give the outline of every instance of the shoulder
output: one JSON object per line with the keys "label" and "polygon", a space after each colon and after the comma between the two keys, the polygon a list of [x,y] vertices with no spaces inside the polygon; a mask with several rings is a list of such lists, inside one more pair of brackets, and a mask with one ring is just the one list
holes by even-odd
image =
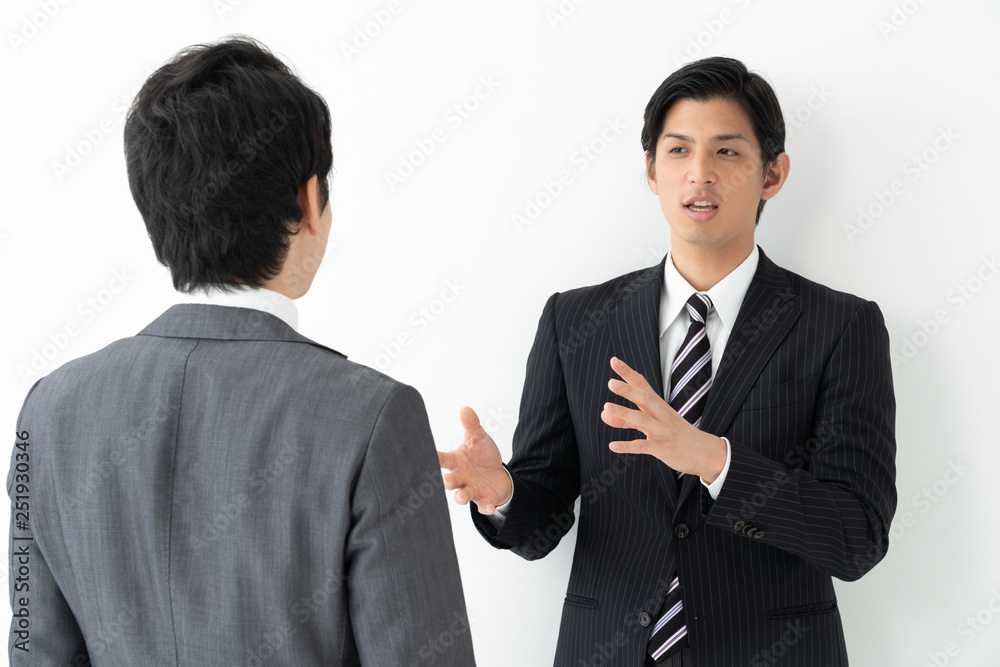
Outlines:
{"label": "shoulder", "polygon": [[59,395],[68,394],[76,394],[83,399],[100,390],[99,383],[106,378],[117,375],[116,370],[128,356],[129,344],[132,338],[125,338],[113,342],[98,350],[66,362],[36,380],[26,396],[25,405],[31,400],[37,403],[43,403]]}
{"label": "shoulder", "polygon": [[[377,416],[394,393],[421,401],[416,390],[383,373],[348,359],[341,353],[301,336],[284,340],[221,340],[136,335],[116,341],[97,351],[64,364],[36,382],[24,400],[47,412],[70,401],[91,406],[102,392],[125,400],[128,387],[137,383],[179,386],[196,382],[204,387],[265,382],[277,400],[299,401],[305,398],[330,409],[345,410],[348,418]],[[192,374],[190,364],[198,364],[204,373]]]}
{"label": "shoulder", "polygon": [[610,314],[633,298],[651,289],[658,289],[662,282],[663,264],[636,270],[597,284],[575,288],[554,294],[550,297],[546,307],[554,310],[558,319],[568,318],[578,319],[599,314]]}
{"label": "shoulder", "polygon": [[407,399],[421,401],[419,393],[412,387],[382,372],[351,360],[340,354],[319,346],[303,346],[301,367],[295,371],[302,385],[318,390],[325,389],[333,394],[380,411],[392,397],[397,401]]}
{"label": "shoulder", "polygon": [[768,272],[774,275],[780,275],[785,282],[786,287],[771,287],[780,295],[788,294],[793,296],[794,304],[801,312],[804,319],[821,327],[832,329],[846,327],[850,322],[860,318],[883,322],[883,317],[878,306],[875,302],[849,292],[836,289],[779,266],[764,258],[758,272],[758,278],[769,279]]}

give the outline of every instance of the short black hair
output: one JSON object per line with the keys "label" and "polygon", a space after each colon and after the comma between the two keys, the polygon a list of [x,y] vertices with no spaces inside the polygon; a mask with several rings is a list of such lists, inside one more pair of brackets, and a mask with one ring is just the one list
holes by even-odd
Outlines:
{"label": "short black hair", "polygon": [[126,115],[124,145],[130,191],[142,216],[159,262],[170,268],[175,289],[186,292],[213,284],[227,290],[241,284],[258,287],[281,272],[290,240],[304,214],[297,202],[298,189],[317,174],[320,211],[325,210],[329,197],[329,177],[333,163],[330,112],[325,100],[309,87],[261,43],[244,35],[234,35],[213,44],[198,44],[183,49],[147,78]]}
{"label": "short black hair", "polygon": [[[779,154],[784,152],[785,126],[779,102],[770,84],[759,74],[750,72],[740,60],[724,57],[711,57],[689,63],[677,70],[661,83],[647,104],[644,114],[644,123],[641,134],[641,145],[647,156],[650,167],[655,162],[657,144],[667,113],[677,101],[688,99],[703,102],[717,98],[732,99],[742,108],[751,123],[757,140],[761,148],[764,174],[774,164]],[[756,221],[759,222],[766,201],[760,200]]]}

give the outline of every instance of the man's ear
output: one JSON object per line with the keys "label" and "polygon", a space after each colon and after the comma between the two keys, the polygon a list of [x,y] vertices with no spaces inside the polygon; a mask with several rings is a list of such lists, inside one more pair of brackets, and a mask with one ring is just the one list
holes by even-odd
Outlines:
{"label": "man's ear", "polygon": [[658,186],[656,180],[655,163],[648,152],[647,152],[645,157],[647,182],[652,193],[658,195]]}
{"label": "man's ear", "polygon": [[787,153],[782,152],[778,154],[774,163],[771,164],[765,175],[761,197],[762,200],[767,200],[775,196],[780,190],[788,177],[790,169],[790,159]]}
{"label": "man's ear", "polygon": [[298,222],[296,233],[303,230],[312,235],[318,235],[322,232],[320,219],[322,212],[319,207],[318,175],[314,174],[299,188],[297,195],[297,202],[303,213],[302,217]]}

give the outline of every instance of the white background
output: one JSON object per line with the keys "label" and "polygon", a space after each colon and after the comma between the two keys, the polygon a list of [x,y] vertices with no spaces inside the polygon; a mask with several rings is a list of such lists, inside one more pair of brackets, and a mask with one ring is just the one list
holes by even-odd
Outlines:
{"label": "white background", "polygon": [[[303,333],[417,387],[424,396],[439,449],[460,443],[459,407],[475,407],[508,457],[529,347],[543,303],[552,292],[594,283],[658,262],[668,249],[668,226],[645,184],[639,136],[645,104],[659,83],[681,63],[706,55],[738,56],[775,86],[789,125],[790,180],[764,213],[757,240],[776,262],[818,281],[877,301],[886,316],[895,362],[899,502],[889,556],[862,581],[836,586],[853,665],[996,665],[1000,653],[1000,580],[996,482],[1000,454],[995,433],[999,285],[994,264],[1000,244],[996,204],[1000,8],[994,0],[808,3],[770,0],[718,0],[697,3],[577,1],[510,2],[406,1],[387,13],[388,1],[346,3],[184,0],[165,3],[110,1],[51,3],[4,0],[0,54],[3,75],[0,258],[6,277],[0,421],[11,436],[23,395],[40,373],[136,332],[176,300],[166,269],[157,264],[127,186],[121,138],[125,108],[149,72],[184,46],[240,31],[260,39],[294,67],[332,107],[335,165],[332,244],[311,292],[298,302]],[[474,531],[465,509],[453,505],[452,519],[480,666],[550,665],[576,532],[545,560],[529,563],[488,546]],[[570,170],[573,181],[526,226],[512,222],[561,170]],[[386,179],[438,127],[446,136],[403,182],[391,189]],[[625,128],[609,142],[598,139],[609,122]],[[482,78],[494,80],[496,90],[472,99]],[[459,125],[450,109],[464,103],[471,109]],[[594,143],[593,160],[581,160],[580,147]],[[384,27],[372,22],[372,12],[392,16]],[[438,301],[448,288],[459,294],[448,304]],[[399,334],[409,334],[407,346],[392,347]]]}

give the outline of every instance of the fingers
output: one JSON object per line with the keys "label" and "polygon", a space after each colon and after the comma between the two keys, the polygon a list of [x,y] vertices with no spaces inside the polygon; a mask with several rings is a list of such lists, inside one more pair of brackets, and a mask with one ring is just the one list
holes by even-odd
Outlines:
{"label": "fingers", "polygon": [[628,367],[625,363],[613,357],[612,366],[626,382],[611,378],[608,383],[609,389],[614,393],[627,399],[646,412],[654,410],[658,404],[663,402],[662,397],[655,393],[642,375]]}
{"label": "fingers", "polygon": [[470,493],[469,487],[466,485],[466,481],[462,476],[449,472],[444,472],[442,475],[446,491],[456,491],[453,495],[456,502],[460,505],[465,505],[473,499]]}
{"label": "fingers", "polygon": [[467,435],[474,433],[481,428],[479,417],[472,408],[468,406],[464,406],[460,410],[459,416],[465,431]]}
{"label": "fingers", "polygon": [[439,451],[437,452],[440,468],[452,470],[457,467],[458,461],[457,455],[452,451]]}
{"label": "fingers", "polygon": [[627,399],[641,408],[646,401],[646,397],[644,394],[644,390],[615,379],[610,379],[608,383],[608,388],[614,393]]}
{"label": "fingers", "polygon": [[609,448],[614,452],[622,454],[626,453],[639,454],[644,454],[648,453],[649,441],[641,439],[630,441],[617,441],[609,443]]}
{"label": "fingers", "polygon": [[649,420],[649,416],[638,410],[628,408],[611,403],[605,403],[601,416],[602,421],[615,428],[632,429],[643,431],[648,436],[645,430]]}
{"label": "fingers", "polygon": [[625,363],[616,357],[612,357],[611,362],[612,369],[628,384],[641,389],[650,389],[650,386],[643,375],[634,370]]}
{"label": "fingers", "polygon": [[[455,492],[454,497],[456,503],[463,506],[467,505],[472,500],[468,492],[464,487]],[[495,505],[486,502],[476,501],[479,512],[486,515],[492,515],[496,509]]]}

